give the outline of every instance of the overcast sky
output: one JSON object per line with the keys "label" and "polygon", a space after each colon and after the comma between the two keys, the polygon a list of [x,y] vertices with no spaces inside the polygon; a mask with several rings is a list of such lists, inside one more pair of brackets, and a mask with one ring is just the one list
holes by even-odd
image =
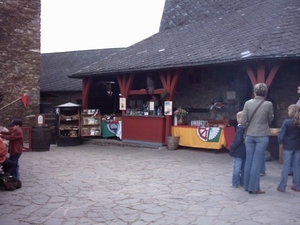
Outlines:
{"label": "overcast sky", "polygon": [[58,52],[80,50],[97,49],[123,47],[127,47],[144,39],[158,32],[165,0],[41,0],[41,53]]}

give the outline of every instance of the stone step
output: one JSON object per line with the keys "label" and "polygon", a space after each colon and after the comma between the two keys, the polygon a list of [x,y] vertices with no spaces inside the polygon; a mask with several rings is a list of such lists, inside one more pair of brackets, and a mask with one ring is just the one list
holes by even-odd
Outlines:
{"label": "stone step", "polygon": [[154,149],[158,149],[162,150],[163,149],[167,149],[167,147],[165,146],[160,146],[148,144],[138,143],[130,143],[124,142],[121,140],[114,138],[82,138],[82,143],[85,144],[92,144],[102,146],[111,146],[130,147],[134,147],[145,148]]}

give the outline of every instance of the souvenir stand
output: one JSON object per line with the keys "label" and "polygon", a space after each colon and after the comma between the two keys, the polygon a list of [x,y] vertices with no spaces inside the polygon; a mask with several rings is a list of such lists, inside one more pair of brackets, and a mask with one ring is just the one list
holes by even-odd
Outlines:
{"label": "souvenir stand", "polygon": [[123,115],[122,120],[123,129],[122,132],[122,141],[125,142],[140,144],[145,144],[161,146],[164,145],[165,140],[164,136],[165,116],[149,115]]}
{"label": "souvenir stand", "polygon": [[[152,110],[153,114],[150,113],[151,109],[145,108],[143,112],[139,111],[143,106],[143,103],[152,102],[155,104],[155,100],[150,99],[150,97],[157,97],[160,102],[167,101],[165,100],[172,101],[174,94],[176,85],[179,80],[179,77],[182,71],[180,70],[168,70],[157,74],[157,78],[160,79],[161,85],[157,86],[158,87],[151,86],[151,77],[144,77],[147,81],[147,89],[144,88],[138,78],[143,78],[137,75],[137,79],[134,79],[136,75],[135,73],[131,73],[117,74],[116,77],[120,90],[119,109],[122,113],[122,121],[117,123],[121,125],[122,142],[154,145],[161,146],[166,143],[166,137],[170,136],[172,123],[171,116],[165,116],[161,111],[157,111],[157,108]],[[80,75],[75,77],[82,79],[83,84],[82,93],[82,108],[87,110],[90,90],[93,82],[94,76],[82,76]],[[131,100],[136,101],[140,100],[142,101],[138,108],[130,104]],[[126,107],[127,104],[130,107]]]}
{"label": "souvenir stand", "polygon": [[80,118],[81,105],[76,104],[69,102],[64,104],[56,106],[57,127],[58,131],[57,132],[57,146],[72,146],[81,145]]}
{"label": "souvenir stand", "polygon": [[[156,146],[160,146],[164,145],[165,141],[165,136],[164,138],[165,130],[165,118],[162,114],[161,106],[158,106],[157,101],[143,101],[142,99],[138,99],[134,102],[129,101],[129,106],[126,110],[126,114],[123,114],[122,119],[122,141],[124,142],[140,144],[144,144]],[[134,110],[134,105],[139,106]]]}
{"label": "souvenir stand", "polygon": [[94,137],[101,136],[101,119],[100,110],[98,109],[83,109],[81,112],[81,136],[84,137]]}

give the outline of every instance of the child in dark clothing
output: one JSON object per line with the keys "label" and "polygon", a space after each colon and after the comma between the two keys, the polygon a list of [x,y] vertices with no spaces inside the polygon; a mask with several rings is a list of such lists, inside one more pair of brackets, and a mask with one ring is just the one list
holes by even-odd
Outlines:
{"label": "child in dark clothing", "polygon": [[241,125],[240,127],[240,122],[242,114],[242,111],[241,111],[237,113],[236,117],[238,124],[236,129],[236,133],[234,138],[233,141],[230,146],[230,150],[229,154],[233,157],[233,167],[232,182],[232,186],[234,187],[243,186],[244,168],[245,161],[246,155],[246,150],[244,142],[244,133],[245,129]]}
{"label": "child in dark clothing", "polygon": [[297,104],[293,104],[288,107],[288,115],[289,119],[286,119],[283,123],[280,131],[278,137],[278,142],[283,145],[283,166],[281,176],[281,180],[277,188],[277,191],[284,192],[286,188],[290,166],[292,161],[293,169],[293,184],[290,188],[295,191],[300,192],[300,108]]}

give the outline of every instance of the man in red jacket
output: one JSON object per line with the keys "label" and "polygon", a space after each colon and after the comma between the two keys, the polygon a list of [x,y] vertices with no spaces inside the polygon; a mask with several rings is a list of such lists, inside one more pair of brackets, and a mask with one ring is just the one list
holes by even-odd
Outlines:
{"label": "man in red jacket", "polygon": [[10,158],[9,159],[17,164],[16,173],[16,177],[19,178],[19,159],[22,153],[23,149],[23,132],[21,128],[22,124],[22,121],[19,119],[14,119],[11,123],[12,128],[8,131],[4,131],[0,132],[0,137],[9,140],[9,146],[8,153],[10,154]]}

